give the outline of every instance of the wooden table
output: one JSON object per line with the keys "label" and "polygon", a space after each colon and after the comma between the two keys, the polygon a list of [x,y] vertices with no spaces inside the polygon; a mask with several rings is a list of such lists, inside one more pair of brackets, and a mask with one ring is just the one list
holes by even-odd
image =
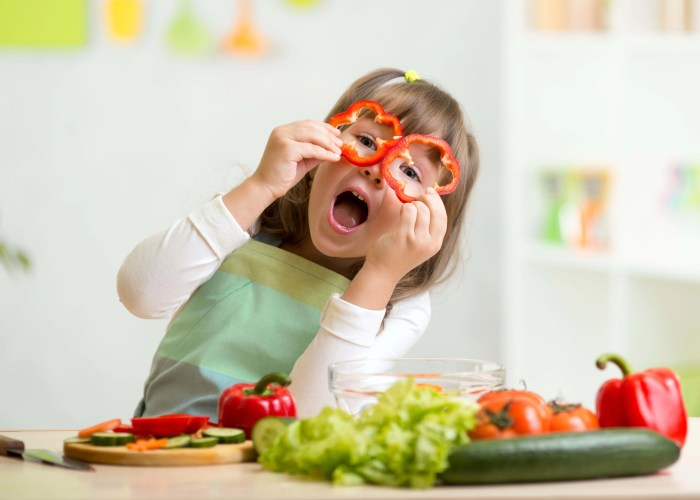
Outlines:
{"label": "wooden table", "polygon": [[[96,472],[83,472],[0,456],[0,499],[109,499],[138,498],[143,499],[206,498],[261,499],[301,499],[308,500],[328,498],[369,500],[374,499],[405,499],[422,498],[453,499],[457,498],[480,499],[514,498],[523,499],[561,498],[568,499],[700,499],[700,418],[692,418],[688,440],[680,460],[667,470],[652,476],[645,477],[521,485],[438,487],[425,490],[414,490],[379,487],[334,487],[329,484],[264,471],[256,463],[187,467],[138,467],[94,465]],[[27,448],[41,448],[61,452],[63,438],[75,435],[75,431],[0,431],[4,435],[23,440]]]}

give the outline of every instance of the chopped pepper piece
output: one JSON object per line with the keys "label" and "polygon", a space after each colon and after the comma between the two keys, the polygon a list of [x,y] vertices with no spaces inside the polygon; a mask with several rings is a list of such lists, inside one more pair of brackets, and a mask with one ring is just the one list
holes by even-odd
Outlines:
{"label": "chopped pepper piece", "polygon": [[329,124],[337,128],[338,127],[355,123],[359,117],[362,110],[367,109],[373,112],[375,115],[374,121],[382,125],[390,126],[393,130],[393,137],[389,139],[376,138],[375,142],[377,149],[375,153],[369,156],[360,156],[355,146],[355,142],[344,144],[341,148],[341,153],[348,161],[357,166],[368,166],[376,164],[380,162],[390,147],[397,143],[399,138],[403,135],[402,127],[399,119],[395,116],[386,112],[380,104],[374,101],[368,100],[361,100],[350,105],[346,111],[337,114],[330,118]]}
{"label": "chopped pepper piece", "polygon": [[406,193],[406,181],[397,179],[393,174],[391,170],[393,162],[399,159],[403,159],[409,164],[413,164],[413,159],[409,152],[409,148],[415,143],[422,144],[437,148],[440,153],[440,160],[444,167],[452,173],[452,180],[447,184],[440,187],[437,183],[433,186],[438,194],[442,195],[450,193],[455,189],[460,179],[460,166],[457,160],[453,156],[450,145],[442,139],[431,136],[419,134],[411,134],[400,139],[387,153],[382,162],[381,168],[383,177],[396,193],[400,201],[404,203],[415,201],[417,198]]}
{"label": "chopped pepper piece", "polygon": [[209,425],[209,419],[207,416],[183,414],[171,414],[154,417],[135,417],[131,419],[133,430],[137,435],[150,435],[162,437],[170,437],[186,433],[192,434]]}
{"label": "chopped pepper piece", "polygon": [[608,380],[601,386],[597,394],[596,406],[601,427],[647,427],[664,435],[673,440],[682,447],[686,438],[688,421],[678,376],[670,369],[661,367],[633,373],[629,364],[621,356],[614,354],[604,354],[597,358],[596,364],[599,369],[604,369],[608,362],[614,363],[622,370],[623,378]]}
{"label": "chopped pepper piece", "polygon": [[220,397],[218,406],[219,426],[242,429],[246,434],[246,438],[250,440],[252,429],[256,422],[264,417],[269,416],[296,417],[296,407],[291,392],[286,388],[291,382],[286,374],[280,373],[271,373],[263,377],[256,383],[244,383],[236,384],[223,391]]}

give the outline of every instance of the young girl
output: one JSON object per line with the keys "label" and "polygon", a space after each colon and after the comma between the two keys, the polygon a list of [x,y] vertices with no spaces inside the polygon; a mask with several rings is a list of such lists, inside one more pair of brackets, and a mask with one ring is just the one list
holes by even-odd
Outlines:
{"label": "young girl", "polygon": [[[155,357],[136,416],[152,416],[173,413],[207,414],[216,422],[219,393],[234,383],[256,381],[268,372],[289,372],[299,417],[310,416],[334,402],[328,388],[328,364],[346,359],[402,357],[423,333],[430,319],[429,289],[447,277],[456,258],[466,205],[479,168],[476,141],[467,129],[459,104],[447,93],[431,83],[395,69],[379,69],[355,81],[332,108],[330,118],[359,100],[373,100],[400,119],[404,135],[420,133],[445,139],[461,166],[461,179],[452,193],[442,196],[429,187],[412,202],[402,203],[383,175],[379,163],[358,168],[341,155],[341,145],[354,141],[356,150],[369,157],[385,139],[392,140],[382,126],[365,117],[339,130],[325,122],[306,120],[277,127],[272,131],[256,172],[226,194],[219,196],[167,229],[141,242],[127,257],[118,275],[119,298],[129,311],[142,318],[172,318]],[[433,161],[427,148],[417,150],[416,165]],[[417,174],[404,165],[407,176]]]}

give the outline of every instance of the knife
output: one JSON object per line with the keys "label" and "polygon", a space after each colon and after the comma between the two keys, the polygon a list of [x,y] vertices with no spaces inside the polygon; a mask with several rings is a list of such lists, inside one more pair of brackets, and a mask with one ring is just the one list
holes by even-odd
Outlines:
{"label": "knife", "polygon": [[75,470],[94,471],[93,467],[84,462],[70,458],[48,450],[36,449],[25,449],[25,444],[21,441],[0,435],[0,455],[5,455],[9,457],[38,460],[46,464],[55,465]]}

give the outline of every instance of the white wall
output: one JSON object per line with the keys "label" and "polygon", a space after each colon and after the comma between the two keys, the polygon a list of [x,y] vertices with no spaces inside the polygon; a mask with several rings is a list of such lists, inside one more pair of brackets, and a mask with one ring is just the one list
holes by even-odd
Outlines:
{"label": "white wall", "polygon": [[[283,1],[256,1],[255,22],[274,45],[270,56],[256,61],[217,55],[188,59],[169,54],[163,42],[164,31],[178,3],[162,0],[148,2],[146,36],[134,47],[119,47],[104,39],[98,2],[93,2],[91,43],[81,51],[0,51],[0,236],[32,254],[32,273],[9,275],[0,269],[0,428],[75,428],[113,417],[129,418],[140,395],[153,353],[164,332],[165,322],[141,320],[130,315],[117,300],[115,276],[124,256],[139,240],[173,222],[240,178],[241,167],[254,169],[270,130],[277,124],[305,118],[321,119],[346,86],[359,75],[382,65],[416,70],[453,93],[470,117],[481,145],[483,169],[472,207],[469,259],[464,272],[449,290],[437,296],[433,323],[411,354],[499,358],[499,317],[498,166],[500,16],[498,2],[428,0],[326,0],[310,11],[293,10]],[[196,0],[195,5],[204,22],[219,36],[229,29],[234,19],[234,2],[227,0]]]}

